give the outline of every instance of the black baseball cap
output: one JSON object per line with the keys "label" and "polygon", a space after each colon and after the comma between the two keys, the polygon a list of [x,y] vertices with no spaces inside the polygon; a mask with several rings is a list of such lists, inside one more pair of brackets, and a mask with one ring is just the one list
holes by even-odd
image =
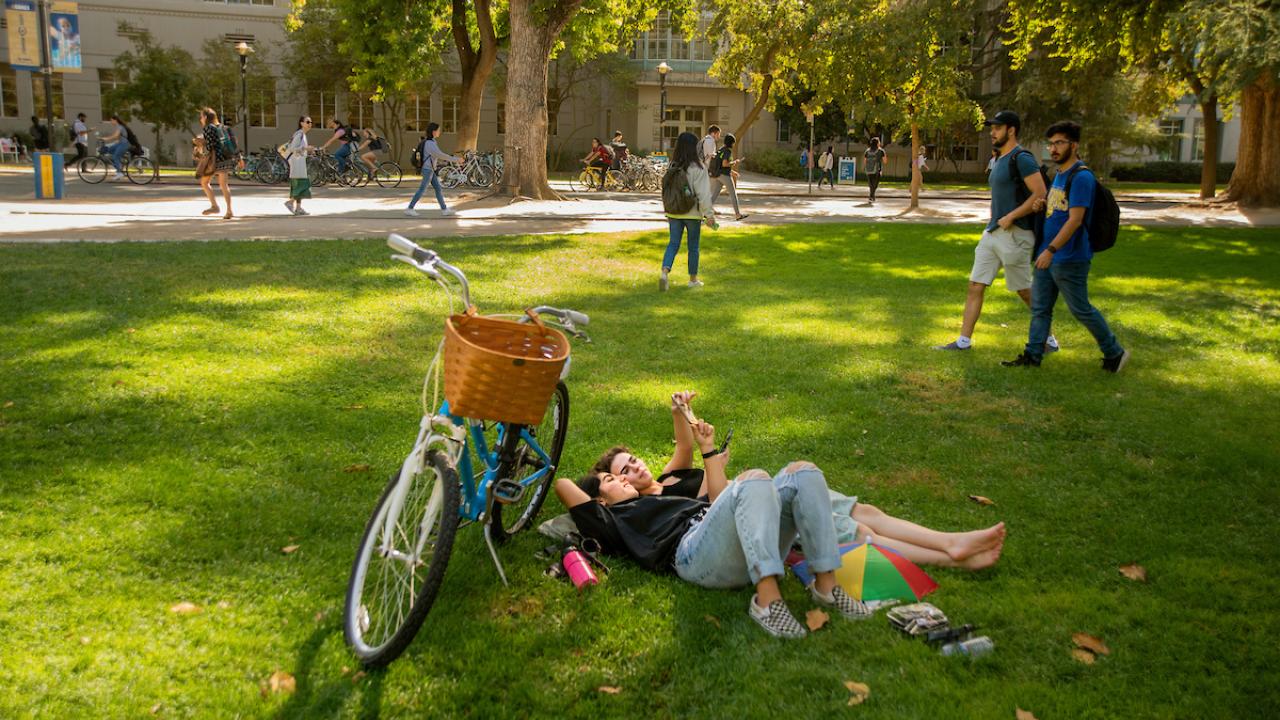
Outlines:
{"label": "black baseball cap", "polygon": [[983,126],[1000,125],[1016,128],[1020,130],[1021,124],[1019,116],[1015,112],[1008,110],[1000,110],[992,117],[985,120]]}

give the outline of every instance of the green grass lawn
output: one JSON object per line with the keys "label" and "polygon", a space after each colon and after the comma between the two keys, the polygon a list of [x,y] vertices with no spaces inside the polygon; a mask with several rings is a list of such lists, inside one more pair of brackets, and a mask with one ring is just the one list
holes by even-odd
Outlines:
{"label": "green grass lawn", "polygon": [[[1009,523],[1003,560],[985,573],[932,570],[941,587],[929,600],[993,637],[997,652],[977,662],[943,657],[892,632],[882,615],[860,624],[839,621],[800,642],[769,639],[745,615],[749,591],[707,591],[618,562],[601,586],[585,594],[542,576],[541,537],[526,534],[502,550],[513,586],[501,586],[475,527],[462,531],[439,600],[419,638],[389,670],[360,676],[341,636],[342,599],[356,542],[382,484],[414,441],[420,380],[439,335],[444,296],[373,241],[0,246],[0,634],[0,717],[469,717],[1012,718],[1018,706],[1045,718],[1225,718],[1266,716],[1280,701],[1278,509],[1280,498],[1280,243],[1274,231],[1127,228],[1119,245],[1094,263],[1093,297],[1135,357],[1123,376],[1104,375],[1092,339],[1059,307],[1061,351],[1036,370],[1001,368],[1024,342],[1028,312],[999,285],[990,293],[973,352],[956,356],[927,350],[955,336],[978,227],[877,224],[756,227],[704,233],[702,291],[684,289],[682,254],[671,293],[655,292],[662,234],[469,238],[428,243],[471,274],[481,310],[498,311],[543,302],[589,311],[594,343],[575,345],[566,472],[579,473],[608,445],[623,440],[659,466],[672,450],[668,392],[697,388],[699,414],[735,435],[732,471],[808,458],[825,468],[830,484],[895,514],[948,531]],[[1071,657],[1073,632],[1099,635],[1112,651],[1089,667]],[[277,669],[296,676],[295,694],[263,692]],[[870,685],[867,704],[847,709],[846,679]],[[1127,581],[1116,568],[1135,561],[1148,568],[1149,583]],[[791,579],[783,591],[798,614],[812,607]],[[199,605],[196,615],[170,612],[181,601]]]}

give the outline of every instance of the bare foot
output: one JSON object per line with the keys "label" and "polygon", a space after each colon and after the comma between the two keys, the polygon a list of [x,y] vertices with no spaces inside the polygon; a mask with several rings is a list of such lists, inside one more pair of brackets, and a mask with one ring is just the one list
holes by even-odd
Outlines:
{"label": "bare foot", "polygon": [[219,213],[221,210],[216,204],[202,211],[202,215],[211,215]]}
{"label": "bare foot", "polygon": [[1006,533],[1004,523],[1002,522],[985,529],[957,534],[947,550],[948,555],[955,561],[964,561],[984,551],[989,550],[1003,543]]}
{"label": "bare foot", "polygon": [[228,213],[224,214],[223,219],[234,219],[234,216],[231,211],[227,211],[227,212]]}
{"label": "bare foot", "polygon": [[981,570],[993,566],[998,560],[1002,552],[1002,544],[976,554],[959,563],[960,567],[973,571]]}

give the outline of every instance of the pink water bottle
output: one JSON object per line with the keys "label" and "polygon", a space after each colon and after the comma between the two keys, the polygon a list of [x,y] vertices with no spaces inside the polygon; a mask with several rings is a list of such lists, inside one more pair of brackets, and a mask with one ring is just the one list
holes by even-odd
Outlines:
{"label": "pink water bottle", "polygon": [[598,579],[584,554],[574,547],[564,553],[563,564],[570,579],[574,586],[580,591],[587,586],[598,584]]}

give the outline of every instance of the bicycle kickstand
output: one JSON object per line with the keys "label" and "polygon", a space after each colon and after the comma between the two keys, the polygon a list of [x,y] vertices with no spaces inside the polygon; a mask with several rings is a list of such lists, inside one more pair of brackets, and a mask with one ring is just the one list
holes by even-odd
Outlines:
{"label": "bicycle kickstand", "polygon": [[487,521],[484,525],[484,538],[493,561],[504,586],[508,587],[510,586],[492,540],[491,530],[491,526]]}

